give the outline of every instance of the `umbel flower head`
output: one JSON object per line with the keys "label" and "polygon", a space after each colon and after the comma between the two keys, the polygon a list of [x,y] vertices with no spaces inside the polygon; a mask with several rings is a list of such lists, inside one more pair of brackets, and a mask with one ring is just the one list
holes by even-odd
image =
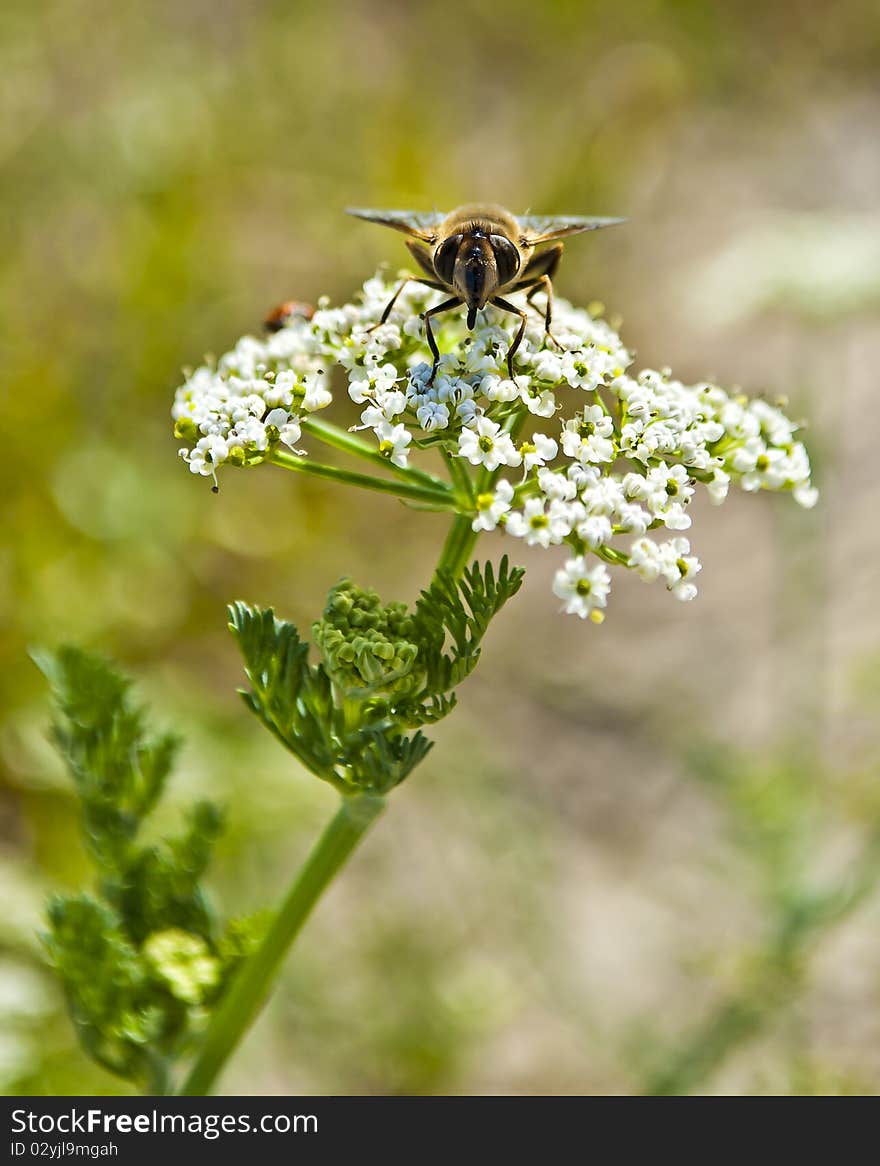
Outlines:
{"label": "umbel flower head", "polygon": [[[703,488],[713,503],[723,503],[732,484],[750,493],[763,489],[790,493],[801,507],[815,504],[808,454],[797,436],[798,425],[767,400],[727,392],[709,381],[685,386],[667,370],[632,372],[632,357],[613,328],[597,315],[555,298],[551,339],[538,312],[529,318],[511,380],[505,359],[516,323],[490,308],[479,314],[473,333],[453,314],[437,333],[442,355],[434,380],[422,315],[437,294],[414,283],[403,290],[386,324],[377,324],[396,287],[379,274],[366,283],[357,301],[334,308],[322,301],[311,319],[294,315],[282,330],[262,340],[247,336],[219,360],[196,370],[177,391],[173,413],[181,454],[193,473],[215,478],[220,467],[310,459],[309,435],[326,441],[328,427],[311,416],[331,405],[333,372],[361,411],[360,429],[375,436],[373,456],[400,479],[431,483],[436,498],[471,518],[474,531],[503,530],[507,536],[544,548],[568,548],[552,585],[566,612],[600,622],[609,596],[612,566],[634,571],[645,581],[661,581],[678,600],[693,599],[700,565],[684,532],[691,527],[690,501]],[[416,462],[441,452],[452,472],[452,484],[430,477]]]}

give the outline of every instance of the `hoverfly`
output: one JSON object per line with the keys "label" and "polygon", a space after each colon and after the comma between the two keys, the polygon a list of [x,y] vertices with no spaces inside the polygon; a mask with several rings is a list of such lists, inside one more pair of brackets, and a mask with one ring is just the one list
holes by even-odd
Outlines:
{"label": "hoverfly", "polygon": [[433,357],[432,382],[440,357],[431,326],[431,318],[462,305],[467,307],[467,328],[474,329],[476,313],[489,303],[520,318],[520,325],[506,356],[509,375],[513,378],[513,357],[522,341],[528,314],[505,299],[500,293],[528,289],[527,302],[531,304],[536,293],[543,289],[546,293],[545,328],[552,340],[552,280],[561,260],[565,244],[559,242],[538,253],[533,249],[563,237],[621,223],[623,219],[562,216],[515,216],[498,205],[465,205],[447,214],[349,208],[349,214],[399,230],[410,236],[405,243],[424,274],[405,277],[385,308],[377,326],[385,323],[402,289],[412,280],[453,295],[424,313],[427,340]]}

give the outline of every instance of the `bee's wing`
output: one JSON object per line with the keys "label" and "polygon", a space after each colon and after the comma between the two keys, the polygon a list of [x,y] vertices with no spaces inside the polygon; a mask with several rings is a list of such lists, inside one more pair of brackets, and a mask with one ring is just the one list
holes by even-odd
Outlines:
{"label": "bee's wing", "polygon": [[392,210],[357,208],[346,208],[348,214],[398,230],[425,242],[433,242],[437,236],[437,229],[446,216],[439,212],[422,212],[407,210]]}
{"label": "bee's wing", "polygon": [[622,223],[627,220],[619,218],[583,217],[573,216],[521,216],[518,221],[523,231],[524,242],[528,245],[535,245],[579,233],[598,229]]}

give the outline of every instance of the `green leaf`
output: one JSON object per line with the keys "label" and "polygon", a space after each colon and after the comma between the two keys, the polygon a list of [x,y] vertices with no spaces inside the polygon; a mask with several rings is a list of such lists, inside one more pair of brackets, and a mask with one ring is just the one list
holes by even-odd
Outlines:
{"label": "green leaf", "polygon": [[273,609],[261,610],[239,601],[229,607],[230,625],[240,647],[251,689],[242,693],[245,703],[299,760],[315,774],[330,780],[335,759],[334,751],[327,748],[324,727],[333,717],[333,699],[329,680],[321,670],[310,668],[308,661],[308,644],[302,642],[294,625],[276,618]]}
{"label": "green leaf", "polygon": [[157,1006],[149,974],[137,950],[127,937],[117,914],[109,907],[86,895],[53,899],[49,908],[50,931],[46,939],[47,947],[64,986],[71,1013],[85,1047],[95,1059],[111,1071],[127,1077],[140,1078],[148,1069],[147,1046],[161,1036],[164,1025],[162,1009]]}
{"label": "green leaf", "polygon": [[153,932],[176,928],[184,930],[209,940],[213,931],[213,919],[199,883],[210,859],[213,846],[222,828],[223,814],[213,803],[203,802],[190,809],[188,829],[181,835],[140,851],[127,868],[122,883],[105,885],[105,893],[121,914],[128,933],[140,944]]}
{"label": "green leaf", "polygon": [[[473,670],[479,658],[481,642],[493,618],[521,587],[524,574],[523,568],[511,568],[505,555],[499,565],[497,579],[491,561],[483,568],[477,563],[466,569],[461,580],[457,581],[443,571],[420,596],[416,608],[416,619],[428,653],[428,685],[433,692],[447,692],[463,681]],[[447,642],[450,646],[450,652],[440,652],[438,645]]]}
{"label": "green leaf", "polygon": [[225,972],[212,940],[218,928],[200,884],[223,819],[218,807],[204,801],[188,811],[186,828],[178,835],[151,846],[140,846],[136,837],[164,789],[177,745],[175,736],[149,732],[143,710],[132,701],[129,682],[105,661],[72,647],[34,656],[51,683],[54,702],[53,737],[75,782],[89,852],[95,863],[100,898],[82,894],[53,900],[49,908],[49,931],[44,939],[63,983],[74,1023],[85,1050],[107,1069],[152,1088],[162,1088],[170,1062],[187,1047],[198,1027],[200,1012],[223,988]]}
{"label": "green leaf", "polygon": [[87,843],[101,870],[112,875],[125,865],[128,851],[142,823],[160,796],[180,743],[173,734],[150,735],[145,729],[142,709],[131,701],[129,682],[101,658],[72,647],[64,647],[55,653],[37,652],[32,657],[50,682],[55,709],[51,736],[66,763],[80,797]]}

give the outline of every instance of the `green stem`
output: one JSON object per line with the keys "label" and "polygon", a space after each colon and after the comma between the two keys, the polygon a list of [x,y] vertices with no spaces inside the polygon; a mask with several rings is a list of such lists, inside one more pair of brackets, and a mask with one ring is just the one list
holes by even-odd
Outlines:
{"label": "green stem", "polygon": [[[379,492],[392,494],[400,498],[423,503],[446,510],[458,510],[458,503],[448,485],[440,483],[431,487],[408,481],[392,481],[321,463],[276,448],[268,456],[267,461],[291,470]],[[394,469],[389,462],[377,455],[384,468]]]}
{"label": "green stem", "polygon": [[[459,577],[464,569],[479,536],[472,528],[473,515],[459,515],[454,520],[446,539],[435,573],[444,570],[450,572],[454,578]],[[471,499],[482,493],[489,491],[500,474],[501,469],[490,471],[483,466],[476,476],[476,480],[471,489]],[[516,410],[506,419],[503,427],[515,441],[528,414],[525,410]]]}
{"label": "green stem", "polygon": [[164,1096],[168,1094],[170,1085],[168,1060],[158,1054],[152,1054],[147,1050],[150,1066],[149,1094],[153,1096]]}
{"label": "green stem", "polygon": [[470,475],[461,458],[451,453],[448,449],[444,448],[443,455],[450,472],[450,476],[453,484],[460,492],[463,498],[468,498],[472,503],[474,500],[474,486]]}
{"label": "green stem", "polygon": [[323,892],[346,861],[384,806],[383,799],[366,795],[345,796],[339,809],[322,834],[290,889],[262,942],[238,973],[213,1019],[195,1064],[180,1091],[181,1095],[203,1096],[208,1094],[227,1060],[255,1018],[289,948]]}
{"label": "green stem", "polygon": [[454,520],[448,533],[435,573],[435,579],[440,570],[448,572],[456,579],[460,576],[466,565],[478,537],[478,533],[472,530],[473,516],[459,514]]}
{"label": "green stem", "polygon": [[449,489],[446,482],[426,472],[411,466],[404,467],[396,466],[383,457],[374,444],[369,443],[362,438],[329,422],[311,416],[300,419],[303,432],[309,433],[333,448],[354,455],[386,469],[402,479],[436,489]]}

